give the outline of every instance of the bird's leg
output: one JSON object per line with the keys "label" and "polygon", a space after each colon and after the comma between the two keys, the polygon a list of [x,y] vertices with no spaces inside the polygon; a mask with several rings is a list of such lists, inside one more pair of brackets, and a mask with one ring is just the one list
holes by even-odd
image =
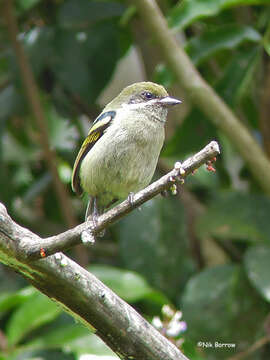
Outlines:
{"label": "bird's leg", "polygon": [[97,199],[95,196],[93,199],[93,207],[92,216],[92,220],[94,224],[94,226],[96,226],[98,222],[97,220],[98,220],[99,215],[99,211],[97,203]]}
{"label": "bird's leg", "polygon": [[[93,200],[93,206],[92,219],[94,226],[97,226],[98,222],[98,217],[103,213],[104,209],[105,208],[100,208],[99,210],[98,204],[97,197],[94,197]],[[99,237],[103,237],[105,234],[105,229],[103,230],[101,230],[98,234]]]}
{"label": "bird's leg", "polygon": [[[128,195],[127,199],[130,205],[133,206],[134,206],[134,193],[132,192],[131,191]],[[141,209],[141,207],[138,207],[139,212]]]}
{"label": "bird's leg", "polygon": [[128,194],[128,198],[127,199],[130,205],[133,206],[134,204],[134,194],[135,193],[131,192]]}
{"label": "bird's leg", "polygon": [[92,221],[95,227],[97,225],[97,221],[99,216],[99,211],[97,203],[97,199],[98,198],[89,196],[89,199],[86,211],[85,217],[85,221]]}
{"label": "bird's leg", "polygon": [[88,199],[87,207],[85,215],[85,221],[91,220],[92,209],[93,199],[93,198],[89,196],[89,201]]}
{"label": "bird's leg", "polygon": [[[85,221],[90,222],[95,226],[93,227],[95,227],[97,223],[98,213],[96,201],[96,197],[93,197],[95,198],[89,196],[85,217]],[[92,226],[90,226],[85,230],[83,231],[81,235],[81,239],[84,244],[92,244],[95,242],[95,238],[92,232]]]}

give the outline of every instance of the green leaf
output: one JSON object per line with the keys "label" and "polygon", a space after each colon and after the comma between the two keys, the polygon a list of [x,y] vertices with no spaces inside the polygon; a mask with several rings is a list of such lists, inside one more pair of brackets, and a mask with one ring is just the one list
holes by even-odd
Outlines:
{"label": "green leaf", "polygon": [[[87,61],[87,57],[85,53],[86,49],[85,41],[83,42],[78,40],[76,32],[64,30],[60,30],[56,31],[55,36],[54,56],[51,60],[50,65],[55,77],[60,84],[70,92],[75,94],[83,98],[87,98],[89,93],[89,86],[91,89],[91,69],[88,68]],[[72,52],[69,50],[72,49]]]}
{"label": "green leaf", "polygon": [[55,29],[51,26],[47,26],[37,27],[37,26],[32,28],[24,34],[23,38],[24,46],[30,60],[32,70],[36,76],[39,76],[42,71],[49,65],[50,59],[54,57],[53,49],[53,45],[55,33]]}
{"label": "green leaf", "polygon": [[90,103],[94,103],[96,99],[110,79],[114,70],[118,60],[122,54],[119,42],[119,30],[116,23],[112,21],[106,21],[97,24],[90,28],[87,28],[82,32],[66,29],[59,29],[55,35],[54,56],[50,60],[50,65],[54,75],[63,88],[82,102],[86,104]]}
{"label": "green leaf", "polygon": [[188,255],[186,225],[183,207],[177,200],[171,199],[157,198],[148,202],[142,206],[141,211],[135,211],[127,217],[122,220],[118,230],[119,234],[121,260],[126,267],[136,271],[143,275],[154,287],[162,291],[171,298],[177,296],[186,278],[193,270],[193,264]]}
{"label": "green leaf", "polygon": [[20,12],[23,12],[29,10],[40,2],[40,0],[16,0],[16,8],[18,8]]}
{"label": "green leaf", "polygon": [[65,353],[58,349],[50,349],[40,350],[30,349],[22,347],[19,348],[14,350],[14,352],[9,352],[10,355],[7,357],[5,356],[3,360],[74,360],[74,356],[73,355],[69,353]]}
{"label": "green leaf", "polygon": [[111,349],[97,336],[89,332],[89,329],[79,323],[74,323],[74,319],[68,322],[68,323],[60,325],[55,325],[55,328],[43,334],[27,344],[27,348],[34,349],[39,349],[60,348],[63,352],[68,353],[76,354],[76,358],[78,358],[83,354],[93,354],[102,356],[114,356],[114,358],[118,359]]}
{"label": "green leaf", "polygon": [[34,295],[37,291],[32,287],[27,287],[15,292],[7,293],[2,292],[0,295],[0,312],[4,312],[16,306],[21,304],[26,301]]}
{"label": "green leaf", "polygon": [[[266,304],[263,301],[250,286],[241,268],[233,265],[225,265],[211,268],[204,270],[190,279],[186,286],[182,300],[182,309],[184,318],[187,323],[189,339],[196,341],[223,342],[235,343],[237,345],[242,342],[248,342],[253,339],[254,333],[260,329],[263,319],[268,312]],[[218,358],[222,359],[228,356],[228,349],[225,349],[223,354],[220,348]],[[234,350],[241,351],[237,346]],[[208,350],[213,354],[213,348]],[[237,327],[237,332],[234,331]]]}
{"label": "green leaf", "polygon": [[70,184],[71,179],[72,175],[72,169],[69,163],[65,162],[66,161],[61,161],[60,163],[59,161],[58,170],[59,176],[62,182],[66,184]]}
{"label": "green leaf", "polygon": [[269,277],[270,269],[270,261],[269,263],[270,255],[270,246],[259,245],[250,248],[245,255],[244,263],[248,278],[252,284],[258,291],[263,297],[266,301],[270,302],[270,281]]}
{"label": "green leaf", "polygon": [[269,0],[182,0],[172,9],[168,17],[168,22],[170,27],[184,28],[191,24],[197,20],[217,15],[217,14],[226,9],[237,6],[244,5],[248,6],[253,5],[258,5],[269,4]]}
{"label": "green leaf", "polygon": [[7,328],[7,336],[8,340],[11,345],[15,345],[21,340],[31,331],[53,320],[60,314],[61,310],[59,306],[47,297],[38,292],[33,295],[18,308],[12,315],[8,323]]}
{"label": "green leaf", "polygon": [[89,329],[82,325],[78,323],[74,323],[72,319],[73,323],[57,326],[41,336],[37,337],[32,341],[26,344],[29,348],[44,348],[57,347],[62,348],[67,351],[74,341],[74,345],[79,339],[90,335]]}
{"label": "green leaf", "polygon": [[[257,43],[261,41],[261,36],[253,27],[235,24],[226,25],[220,26],[214,29],[207,30],[201,35],[192,38],[186,43],[184,47],[186,51],[195,65],[199,65],[207,59],[221,51],[228,50],[232,50],[236,48],[240,45],[246,42],[250,42]],[[155,68],[154,80],[166,87],[171,86],[175,80],[175,77],[168,67],[160,64]],[[239,77],[238,73],[242,74],[246,69],[246,65],[251,58],[254,59],[254,49],[247,48],[249,49],[245,49],[245,57],[241,58],[243,66],[236,69],[232,65],[231,74],[231,80],[235,80],[236,83]],[[238,59],[243,52],[233,57],[232,60]],[[224,77],[227,73],[227,67],[226,70]],[[258,48],[256,48],[256,53],[258,52]],[[236,81],[235,79],[236,75],[238,75]],[[230,78],[226,78],[226,80],[230,80]]]}
{"label": "green leaf", "polygon": [[120,269],[107,265],[92,265],[87,269],[93,274],[126,301],[133,302],[137,301],[143,298],[147,295],[153,291],[143,278],[143,277],[136,273],[131,271]]}
{"label": "green leaf", "polygon": [[1,91],[0,92],[0,121],[1,121],[10,117],[11,116],[22,114],[24,111],[25,103],[18,89],[16,89],[14,85],[11,84],[6,87]]}
{"label": "green leaf", "polygon": [[214,55],[219,51],[224,50],[233,49],[243,43],[248,41],[257,43],[261,40],[261,36],[256,30],[249,26],[234,24],[230,25],[226,25],[220,26],[214,29],[207,30],[201,35],[190,39],[186,45],[185,48],[187,52],[190,56],[194,64],[198,65],[208,58]]}
{"label": "green leaf", "polygon": [[68,119],[64,118],[56,111],[54,107],[51,102],[43,102],[43,107],[46,117],[48,126],[50,143],[52,147],[58,150],[63,151],[72,151],[76,146],[76,131],[74,127],[70,123]]}
{"label": "green leaf", "polygon": [[12,162],[15,164],[19,164],[23,166],[27,166],[31,160],[34,161],[37,157],[38,149],[30,146],[29,144],[24,144],[16,138],[10,133],[6,133],[5,141],[4,142],[3,159],[7,162]]}
{"label": "green leaf", "polygon": [[251,92],[252,88],[252,82],[254,82],[254,72],[256,69],[261,52],[261,47],[257,46],[251,48],[243,49],[235,53],[225,68],[223,75],[218,81],[215,86],[217,91],[229,105],[233,106],[237,105],[244,95]]}
{"label": "green leaf", "polygon": [[196,231],[199,237],[203,237],[211,235],[223,240],[230,239],[241,240],[253,242],[258,241],[270,242],[270,224],[269,220],[270,206],[270,199],[260,195],[239,193],[235,192],[225,192],[219,194],[211,203],[206,212],[199,220],[196,227]]}
{"label": "green leaf", "polygon": [[[86,336],[79,338],[75,341],[71,343],[69,349],[79,357],[84,354],[93,354],[94,359],[98,359],[100,355],[100,360],[119,360],[119,358],[101,339],[97,336],[93,334],[91,334]],[[94,355],[98,355],[95,358],[94,357]]]}
{"label": "green leaf", "polygon": [[64,2],[59,11],[58,18],[59,25],[62,27],[69,28],[84,29],[98,22],[103,20],[121,16],[124,12],[125,8],[121,3],[110,1],[100,1],[78,0],[70,0]]}
{"label": "green leaf", "polygon": [[268,23],[268,26],[266,31],[264,35],[263,42],[264,48],[268,55],[269,57],[270,55],[270,23]]}

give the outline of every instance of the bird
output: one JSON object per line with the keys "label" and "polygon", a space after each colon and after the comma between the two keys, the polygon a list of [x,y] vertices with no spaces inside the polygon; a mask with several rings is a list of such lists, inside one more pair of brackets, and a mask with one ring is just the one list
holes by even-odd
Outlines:
{"label": "bird", "polygon": [[169,108],[182,102],[181,100],[171,97],[163,86],[152,82],[138,82],[125,87],[118,96],[108,103],[93,123],[86,138],[83,142],[75,161],[72,173],[72,189],[77,195],[88,194],[89,198],[85,219],[94,221],[108,208],[117,201],[127,198],[132,199],[132,195],[147,186],[153,177],[165,136],[165,125]]}

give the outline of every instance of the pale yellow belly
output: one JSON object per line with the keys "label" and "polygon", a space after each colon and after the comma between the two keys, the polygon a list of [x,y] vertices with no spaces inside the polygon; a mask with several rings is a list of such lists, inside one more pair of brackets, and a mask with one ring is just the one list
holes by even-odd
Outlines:
{"label": "pale yellow belly", "polygon": [[150,141],[139,145],[134,141],[130,141],[126,144],[125,137],[121,140],[121,136],[113,139],[106,139],[107,134],[104,134],[102,138],[98,141],[82,161],[80,175],[82,188],[91,196],[98,196],[100,205],[105,206],[115,199],[121,199],[127,197],[130,192],[136,192],[148,185],[151,180],[154,173],[163,142],[163,136],[153,142]]}

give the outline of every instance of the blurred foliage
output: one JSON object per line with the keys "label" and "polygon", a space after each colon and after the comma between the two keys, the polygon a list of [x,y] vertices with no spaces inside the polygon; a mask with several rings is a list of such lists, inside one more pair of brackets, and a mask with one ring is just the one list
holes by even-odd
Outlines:
{"label": "blurred foliage", "polygon": [[[227,358],[250,347],[254,343],[269,334],[270,264],[270,200],[261,191],[230,141],[209,120],[198,108],[192,106],[185,117],[177,116],[177,125],[162,152],[163,160],[167,167],[197,151],[210,140],[217,139],[221,144],[222,152],[215,165],[217,172],[211,175],[204,167],[187,179],[184,192],[192,193],[190,200],[181,202],[181,197],[157,198],[150,201],[109,229],[105,237],[98,240],[97,249],[89,250],[90,270],[120,296],[129,302],[149,320],[159,317],[166,304],[182,310],[188,331],[175,336],[183,351],[192,360]],[[137,12],[129,8],[126,1],[58,0],[15,0],[14,5],[22,42],[39,88],[41,100],[48,127],[51,147],[55,149],[59,176],[67,190],[78,221],[83,221],[85,204],[73,195],[70,186],[70,177],[75,156],[90,124],[100,111],[100,96],[116,74],[122,79],[117,66],[135,44],[133,22]],[[270,0],[165,0],[162,5],[170,27],[182,39],[184,48],[201,74],[234,111],[262,145],[266,136],[262,122],[261,95],[266,91],[270,97],[270,89],[264,84],[270,76]],[[38,138],[38,131],[31,113],[14,53],[3,18],[0,19],[0,200],[6,205],[11,216],[18,222],[43,236],[54,234],[64,230],[66,226]],[[9,269],[0,267],[0,359],[78,359],[87,353],[90,358],[118,359],[94,334],[63,312],[59,306],[29,286]],[[176,88],[174,75],[163,62],[153,64],[154,74],[147,74],[149,79]],[[244,359],[269,359],[270,349],[267,344]],[[226,263],[209,263],[206,253],[216,257],[214,250],[217,246],[225,255]],[[214,342],[236,344],[231,348],[214,348]],[[152,59],[145,57],[141,47],[142,67]],[[81,256],[71,251],[70,256]],[[138,50],[141,45],[136,36]]]}

